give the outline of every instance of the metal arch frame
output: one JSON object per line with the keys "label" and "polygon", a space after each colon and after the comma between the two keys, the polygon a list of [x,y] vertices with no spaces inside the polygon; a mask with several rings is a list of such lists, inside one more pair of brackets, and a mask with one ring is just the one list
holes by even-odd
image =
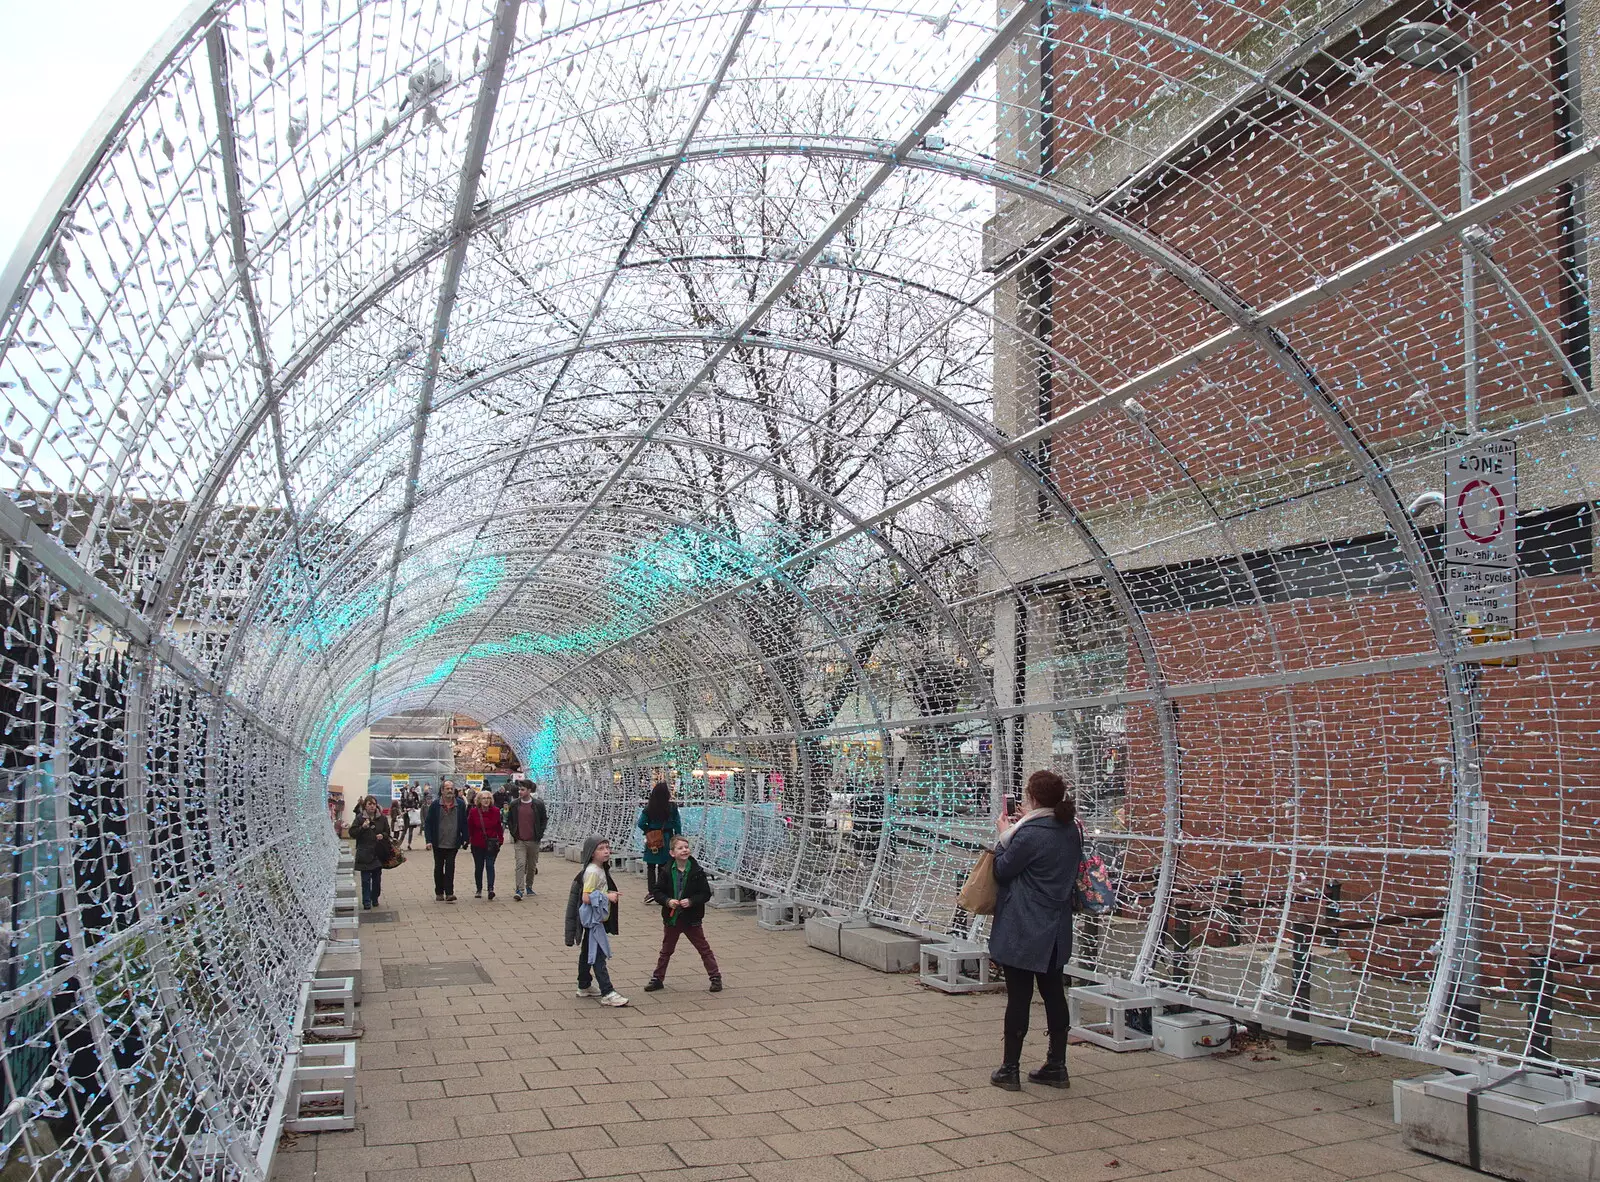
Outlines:
{"label": "metal arch frame", "polygon": [[[1377,472],[1376,476],[1364,471],[1364,477],[1370,481],[1376,479],[1381,479],[1387,483],[1387,476],[1383,474],[1381,466],[1377,462],[1373,457],[1371,467]],[[1460,655],[1455,646],[1451,645],[1447,658],[1451,661],[1459,661]],[[1328,409],[1336,413],[1338,408],[1324,391],[1322,394],[1322,400],[1328,404]],[[1345,424],[1350,434],[1355,437],[1358,443],[1360,442],[1359,436],[1349,424]],[[1309,367],[1305,367],[1307,372],[1306,376],[1314,383],[1316,379],[1309,369]],[[1540,323],[1537,317],[1533,317],[1532,323],[1536,325]],[[1242,322],[1235,321],[1241,329],[1244,327]],[[1243,332],[1241,339],[1249,335]],[[1441,653],[1446,652],[1442,648]],[[1348,444],[1345,449],[1348,451]],[[1283,343],[1287,346],[1287,341]],[[1587,395],[1587,390],[1583,393]],[[1344,442],[1342,438],[1340,442]]]}
{"label": "metal arch frame", "polygon": [[[522,0],[496,0],[488,52],[473,110],[447,244],[448,249],[438,291],[436,308],[412,423],[411,450],[407,468],[402,514],[390,563],[375,651],[381,655],[394,589],[416,498],[428,423],[431,416],[434,391],[456,301],[459,282],[471,242],[474,208],[506,66],[515,37]],[[368,686],[368,714],[376,675]]]}
{"label": "metal arch frame", "polygon": [[[1334,279],[1303,290],[1257,314],[1264,323],[1275,323],[1384,269],[1415,256],[1449,238],[1464,240],[1464,231],[1577,174],[1600,152],[1600,138],[1471,206],[1344,268]],[[1076,222],[1092,227],[1143,255],[1193,288],[1183,273],[1133,239],[1145,240],[1137,228],[1100,203],[1086,204],[1066,189],[992,163],[977,166],[929,152],[906,151],[899,166],[928,169],[986,184],[1042,204],[1055,205]],[[427,240],[414,257],[385,270],[367,290],[328,322],[323,333],[287,362],[277,380],[281,392],[295,385],[336,341],[389,293],[444,252],[439,240]],[[265,407],[259,407],[238,424],[234,439],[218,456],[194,499],[156,578],[157,588],[151,615],[162,618],[174,573],[185,559],[208,509],[264,419]],[[690,161],[728,156],[789,154],[876,160],[894,159],[881,142],[832,140],[789,136],[732,143],[709,139],[699,151],[684,154]],[[658,154],[622,164],[611,163],[482,213],[473,225],[483,231],[532,207],[619,176],[671,165],[676,158]],[[1139,387],[1160,381],[1248,335],[1237,319],[1234,327],[1157,365],[1138,378]],[[1069,224],[1051,237],[1067,237],[1077,228]],[[1134,392],[1134,379],[1117,388]],[[1585,399],[1595,406],[1594,395],[1584,390]]]}
{"label": "metal arch frame", "polygon": [[[854,523],[862,520],[833,498],[803,479],[799,475],[769,461],[764,461],[733,448],[678,436],[657,435],[654,440],[665,446],[681,447],[691,450],[716,451],[737,463],[761,469],[770,475],[794,485],[830,505],[841,518]],[[953,635],[960,636],[973,673],[975,687],[979,689],[980,700],[987,695],[992,709],[998,709],[991,690],[976,673],[981,664],[975,652],[933,588],[927,584],[919,567],[905,559],[895,547],[874,530],[867,528],[868,533],[885,556],[898,563],[914,576],[912,580],[934,608],[935,612],[944,618]],[[631,440],[639,437],[633,433],[604,433],[579,436],[570,436],[541,443],[529,451],[557,450],[593,442]],[[428,495],[434,495],[451,484],[458,483],[494,466],[501,458],[492,456],[478,462],[468,469],[457,472],[450,483],[429,486]],[[347,555],[356,553],[366,541],[388,527],[395,518],[392,514],[346,550]],[[571,670],[563,671],[559,678],[536,690],[535,694],[558,683],[594,658],[587,658]],[[731,590],[742,589],[761,579],[772,577],[772,572],[764,572],[761,576],[738,585]],[[306,607],[302,606],[285,632],[285,636],[304,615]],[[674,524],[709,532],[692,522],[674,519]],[[497,722],[512,711],[491,718],[480,720],[486,724]],[[515,591],[515,587],[502,595],[502,603],[509,602]],[[278,645],[280,653],[286,644],[286,640]],[[611,645],[600,652],[607,652],[617,646]],[[530,694],[520,705],[532,699]],[[651,627],[652,632],[658,628],[658,624]],[[323,577],[331,577],[332,570]]]}
{"label": "metal arch frame", "polygon": [[[705,86],[704,92],[679,141],[679,160],[675,160],[660,177],[651,196],[634,220],[633,227],[617,254],[615,261],[595,297],[588,315],[577,335],[576,349],[579,353],[598,320],[614,284],[621,274],[626,261],[682,167],[682,156],[688,151],[740,50],[763,0],[748,0],[742,16],[719,60],[715,74]],[[539,419],[571,366],[574,352],[563,359],[540,401]],[[470,561],[479,539],[475,536],[457,571],[451,590]],[[522,460],[523,451],[519,451],[509,467],[513,477]],[[495,497],[496,508],[501,503],[503,488]],[[413,467],[411,480],[413,487],[419,471]],[[420,448],[413,457],[420,462]],[[397,545],[396,564],[400,552]],[[381,632],[378,647],[381,653]]]}
{"label": "metal arch frame", "polygon": [[[603,502],[660,430],[699,386],[766,316],[838,234],[851,224],[900,165],[901,157],[913,151],[928,133],[941,124],[952,106],[972,88],[1015,38],[1028,28],[1046,0],[1021,0],[989,38],[981,50],[897,141],[889,160],[882,163],[860,187],[856,195],[841,207],[779,279],[773,282],[736,328],[732,329],[661,408],[595,490],[590,507],[568,524],[542,557],[518,578],[517,588],[525,584]],[[493,624],[496,612],[483,622],[480,634]]]}
{"label": "metal arch frame", "polygon": [[[989,430],[972,414],[945,398],[936,388],[893,370],[871,377],[867,384],[883,383],[900,388],[988,442]],[[550,349],[500,364],[448,390],[436,403],[437,410],[501,378],[571,355],[581,347],[570,341]],[[878,363],[854,353],[778,336],[759,337],[761,347],[792,352],[870,372]],[[717,339],[717,334],[694,330],[672,330],[650,333],[608,335],[593,348],[622,348],[640,344],[701,344]],[[375,436],[351,461],[345,472],[351,471],[384,448],[405,424],[393,423],[388,434]],[[489,456],[468,469],[453,473],[445,487],[505,459],[500,456]],[[346,548],[346,554],[355,554],[382,528],[394,519],[392,515]],[[340,486],[332,481],[306,508],[313,516]],[[225,687],[230,680],[234,657],[226,654],[217,678]],[[263,566],[274,570],[281,562],[286,539],[280,542]],[[254,612],[265,590],[264,585],[254,592],[247,611]],[[291,629],[303,619],[308,606],[300,610],[288,625]],[[318,581],[318,588],[325,586],[331,570]],[[540,450],[563,440],[550,440],[540,445]],[[230,650],[236,655],[238,645],[230,641]]]}

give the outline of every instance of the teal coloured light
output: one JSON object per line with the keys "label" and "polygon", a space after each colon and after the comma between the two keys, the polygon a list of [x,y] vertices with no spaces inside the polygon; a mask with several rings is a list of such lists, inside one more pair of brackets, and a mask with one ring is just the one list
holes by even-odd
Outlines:
{"label": "teal coloured light", "polygon": [[[450,608],[406,635],[392,650],[345,682],[312,732],[312,761],[324,776],[330,771],[341,738],[359,716],[374,720],[421,689],[437,689],[469,663],[508,656],[586,654],[624,642],[664,616],[680,597],[740,582],[774,570],[774,561],[782,552],[782,536],[772,532],[761,553],[729,538],[686,527],[674,527],[658,538],[648,540],[613,558],[598,588],[605,618],[561,633],[522,632],[494,640],[480,641],[441,661],[417,681],[373,697],[369,710],[363,703],[350,704],[372,680],[404,654],[481,607],[505,579],[505,563],[497,557],[476,558],[464,565],[461,581],[466,594]],[[436,572],[437,566],[411,574],[413,584]]]}

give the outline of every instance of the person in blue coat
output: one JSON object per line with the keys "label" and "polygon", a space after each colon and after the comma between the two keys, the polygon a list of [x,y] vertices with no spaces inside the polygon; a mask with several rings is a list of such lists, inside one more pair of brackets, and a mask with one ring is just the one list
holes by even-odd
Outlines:
{"label": "person in blue coat", "polygon": [[1068,1021],[1062,969],[1072,952],[1072,902],[1082,858],[1081,835],[1065,781],[1054,771],[1040,770],[1031,775],[1026,785],[1025,812],[1019,817],[1006,813],[999,818],[994,870],[998,890],[989,944],[990,957],[1003,967],[1007,993],[1002,1065],[991,1074],[991,1083],[1006,1090],[1020,1091],[1020,1063],[1035,983],[1045,1006],[1049,1047],[1043,1067],[1029,1073],[1029,1081],[1059,1088],[1068,1087],[1066,1056]]}

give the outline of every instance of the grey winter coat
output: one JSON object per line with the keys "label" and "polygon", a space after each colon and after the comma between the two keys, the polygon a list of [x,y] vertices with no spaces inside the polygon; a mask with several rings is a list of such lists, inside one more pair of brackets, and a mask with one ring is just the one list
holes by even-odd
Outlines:
{"label": "grey winter coat", "polygon": [[1062,825],[1052,817],[1041,817],[1022,825],[1008,842],[997,850],[994,868],[999,891],[989,941],[990,956],[999,964],[1038,973],[1056,970],[1070,958],[1072,949],[1072,898],[1082,857],[1081,839],[1077,825]]}

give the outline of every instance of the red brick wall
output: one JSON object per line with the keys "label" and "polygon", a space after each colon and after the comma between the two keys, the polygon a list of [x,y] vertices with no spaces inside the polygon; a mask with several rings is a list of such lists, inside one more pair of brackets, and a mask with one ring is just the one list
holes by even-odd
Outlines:
{"label": "red brick wall", "polygon": [[[1425,204],[1402,189],[1367,155],[1310,114],[1295,112],[1189,166],[1186,178],[1126,214],[1257,308],[1305,287],[1432,221]],[[1372,447],[1461,424],[1459,253],[1445,246],[1281,326],[1290,342]],[[1149,261],[1099,235],[1086,235],[1059,256],[1053,266],[1053,344],[1069,362],[1054,377],[1053,406],[1058,413],[1230,326],[1226,319]],[[1199,481],[1246,500],[1261,493],[1250,481],[1334,455],[1340,448],[1287,377],[1255,346],[1238,346],[1144,397],[1152,427]],[[1526,1],[1494,10],[1490,26],[1461,24],[1483,51],[1472,77],[1478,198],[1560,153],[1550,4]],[[1450,80],[1395,63],[1381,47],[1392,17],[1344,55],[1383,63],[1370,85],[1350,84],[1329,67],[1312,75],[1327,85],[1310,99],[1321,114],[1359,135],[1376,154],[1395,163],[1445,210],[1456,207],[1455,98]],[[1104,19],[1063,15],[1062,32],[1079,43],[1056,49],[1055,104],[1064,155],[1086,146],[1089,123],[1106,130],[1162,84],[1155,67],[1192,77],[1204,62]],[[1180,488],[1180,478],[1120,416],[1105,416],[1056,444],[1054,470],[1065,492],[1085,512],[1142,501]],[[1489,279],[1480,276],[1480,404],[1486,420],[1565,395],[1558,364]],[[1501,218],[1492,227],[1498,261],[1556,335],[1566,290],[1560,263],[1564,196],[1556,192]],[[1184,22],[1187,31],[1225,49],[1243,32],[1235,9],[1148,6],[1147,20]]]}
{"label": "red brick wall", "polygon": [[[1341,882],[1345,918],[1362,919],[1442,910],[1449,882],[1448,859],[1402,852],[1449,850],[1452,792],[1447,704],[1438,670],[1418,670],[1264,691],[1182,699],[1177,705],[1183,776],[1182,829],[1186,839],[1178,879],[1178,901],[1200,906],[1227,902],[1226,875],[1243,874],[1247,898],[1277,902],[1290,884],[1303,899],[1295,915],[1314,919],[1324,881]],[[1491,813],[1490,850],[1525,855],[1600,857],[1600,656],[1583,651],[1524,657],[1514,668],[1485,667],[1480,689],[1484,797]],[[1521,989],[1530,956],[1581,957],[1600,940],[1600,879],[1593,868],[1541,861],[1489,860],[1483,876],[1485,978]],[[1411,596],[1308,599],[1269,607],[1287,666],[1294,669],[1428,650],[1428,636]],[[1185,684],[1217,675],[1211,654],[1261,631],[1261,614],[1253,609],[1216,609],[1148,615],[1169,684]],[[1521,618],[1540,634],[1600,628],[1600,579],[1585,577],[1525,580]],[[1151,709],[1129,710],[1127,823],[1134,834],[1160,834],[1163,802],[1160,750]],[[1431,971],[1430,948],[1440,925],[1422,920],[1354,936],[1350,955],[1381,975],[1417,980]],[[1303,854],[1291,885],[1287,853],[1258,847],[1295,842],[1290,801],[1296,751],[1301,789],[1299,843],[1379,851]],[[1561,975],[1569,1005],[1588,1005],[1588,991],[1600,988],[1598,966],[1586,965]],[[1134,879],[1155,869],[1159,845],[1134,844],[1124,872]],[[1270,908],[1248,913],[1270,939],[1278,914]],[[1205,931],[1211,944],[1226,938],[1220,921]]]}

